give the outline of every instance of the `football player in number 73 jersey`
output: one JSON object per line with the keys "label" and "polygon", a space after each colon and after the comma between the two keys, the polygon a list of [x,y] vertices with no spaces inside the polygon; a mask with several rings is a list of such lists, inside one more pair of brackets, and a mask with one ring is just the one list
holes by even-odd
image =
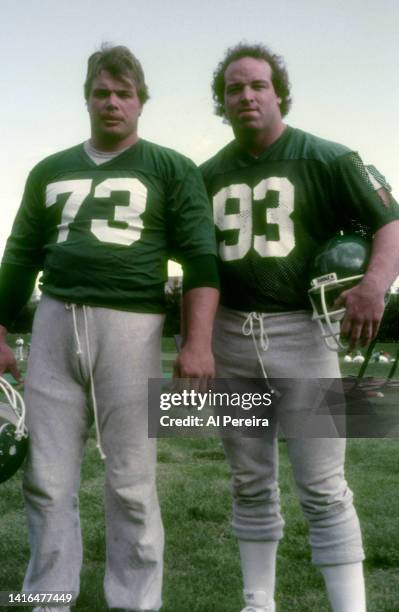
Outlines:
{"label": "football player in number 73 jersey", "polygon": [[161,377],[160,354],[168,257],[174,257],[183,264],[187,338],[174,369],[180,377],[212,378],[214,369],[210,341],[218,291],[214,236],[207,196],[200,173],[191,161],[175,152],[138,138],[138,120],[148,96],[141,65],[126,47],[104,47],[89,58],[85,95],[91,126],[91,138],[86,142],[46,158],[32,170],[5,252],[0,277],[0,374],[7,370],[19,378],[11,350],[4,342],[9,325],[30,294],[38,271],[42,270],[41,286],[43,295],[35,317],[29,366],[25,388],[30,447],[24,483],[31,551],[31,555],[22,590],[29,592],[64,591],[78,595],[82,553],[78,506],[80,462],[93,414],[99,451],[105,459],[106,481],[105,491],[107,554],[105,580],[105,595],[109,608],[156,611],[161,607],[163,532],[155,485],[155,441],[147,436],[147,380]]}

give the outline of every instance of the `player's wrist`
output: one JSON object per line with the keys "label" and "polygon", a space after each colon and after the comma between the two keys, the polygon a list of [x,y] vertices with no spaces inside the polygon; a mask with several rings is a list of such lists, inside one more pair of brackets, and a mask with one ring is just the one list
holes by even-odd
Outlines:
{"label": "player's wrist", "polygon": [[211,337],[206,337],[202,334],[189,334],[186,338],[184,344],[184,348],[188,350],[199,351],[211,351]]}
{"label": "player's wrist", "polygon": [[390,285],[381,275],[371,272],[367,272],[359,283],[364,289],[366,289],[371,292],[375,295],[379,295],[384,296],[389,289]]}

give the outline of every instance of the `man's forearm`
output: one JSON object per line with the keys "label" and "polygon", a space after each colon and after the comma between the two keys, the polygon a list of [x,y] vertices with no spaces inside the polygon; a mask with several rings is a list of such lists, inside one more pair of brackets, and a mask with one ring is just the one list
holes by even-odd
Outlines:
{"label": "man's forearm", "polygon": [[374,237],[371,257],[366,274],[364,276],[363,283],[371,284],[375,285],[376,289],[382,293],[385,293],[399,274],[399,220],[395,220],[385,225],[377,231]]}
{"label": "man's forearm", "polygon": [[383,315],[385,304],[385,295],[392,283],[399,274],[399,221],[393,221],[378,230],[374,238],[371,258],[367,270],[362,279],[356,286],[343,292],[335,302],[337,306],[343,305],[346,309],[344,318],[341,325],[341,335],[349,339],[349,348],[353,350],[359,343],[365,346],[377,336],[379,325]]}
{"label": "man's forearm", "polygon": [[198,378],[204,381],[215,376],[215,368],[211,345],[212,339],[213,323],[219,298],[219,290],[209,287],[198,287],[185,292],[183,299],[182,325],[183,345],[175,363],[174,370],[175,378]]}
{"label": "man's forearm", "polygon": [[213,324],[214,319],[219,299],[219,290],[209,287],[200,287],[188,291],[183,297],[183,338],[184,344],[189,343],[194,343],[205,346],[210,346],[212,338]]}

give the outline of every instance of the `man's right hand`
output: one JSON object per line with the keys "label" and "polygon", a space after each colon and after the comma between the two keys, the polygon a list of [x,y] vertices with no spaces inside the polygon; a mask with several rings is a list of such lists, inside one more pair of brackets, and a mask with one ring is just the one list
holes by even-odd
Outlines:
{"label": "man's right hand", "polygon": [[0,326],[0,377],[3,373],[7,372],[11,373],[15,380],[22,383],[22,376],[18,369],[14,353],[12,349],[8,345],[5,340],[7,331],[3,326]]}

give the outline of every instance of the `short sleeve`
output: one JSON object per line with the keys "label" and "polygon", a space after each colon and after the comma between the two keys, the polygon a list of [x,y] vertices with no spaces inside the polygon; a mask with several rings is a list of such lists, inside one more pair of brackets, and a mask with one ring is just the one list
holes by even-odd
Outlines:
{"label": "short sleeve", "polygon": [[214,225],[211,213],[211,208],[201,174],[194,164],[187,160],[184,174],[179,172],[170,180],[168,195],[168,213],[169,217],[167,221],[169,239],[172,256],[178,261],[202,255],[216,255],[216,246]]}
{"label": "short sleeve", "polygon": [[349,226],[355,221],[369,228],[370,233],[374,233],[382,226],[392,221],[399,219],[399,206],[395,199],[390,195],[389,205],[384,204],[377,192],[366,167],[357,153],[351,152],[339,157],[335,162],[332,180],[335,193],[335,198],[339,205],[342,212],[344,227]]}

